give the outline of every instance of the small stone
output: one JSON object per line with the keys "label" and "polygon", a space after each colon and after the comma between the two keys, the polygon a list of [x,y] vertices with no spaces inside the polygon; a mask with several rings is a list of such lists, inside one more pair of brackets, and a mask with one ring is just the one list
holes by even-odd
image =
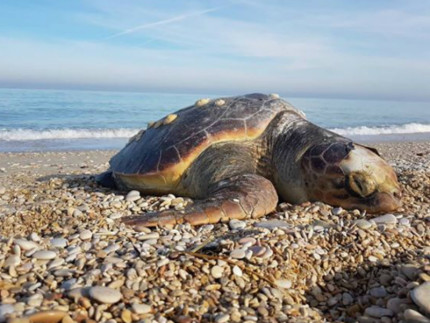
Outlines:
{"label": "small stone", "polygon": [[0,187],[0,195],[2,195],[6,192],[6,188],[4,187]]}
{"label": "small stone", "polygon": [[285,289],[290,289],[292,285],[292,282],[289,280],[283,279],[279,279],[275,281],[275,284],[279,287]]}
{"label": "small stone", "polygon": [[126,201],[131,202],[138,200],[140,197],[140,192],[136,190],[133,190],[129,192],[126,196]]}
{"label": "small stone", "polygon": [[92,238],[93,233],[89,230],[86,229],[86,230],[81,231],[79,235],[80,239],[83,240],[88,240]]}
{"label": "small stone", "polygon": [[409,219],[405,218],[401,218],[399,221],[399,224],[403,226],[410,227],[410,223]]}
{"label": "small stone", "polygon": [[372,219],[375,223],[380,224],[397,224],[398,221],[396,217],[392,214],[386,214]]}
{"label": "small stone", "polygon": [[426,313],[430,314],[430,282],[425,282],[411,291],[411,297],[415,304],[425,311]]}
{"label": "small stone", "polygon": [[374,262],[373,263],[378,261],[378,258],[374,256],[370,255],[368,258],[370,262]]}
{"label": "small stone", "polygon": [[36,248],[39,247],[38,244],[32,241],[29,241],[25,239],[17,239],[14,241],[21,249],[26,250],[31,250]]}
{"label": "small stone", "polygon": [[386,307],[394,313],[396,314],[400,312],[401,310],[401,309],[400,305],[403,304],[407,303],[409,301],[406,299],[401,299],[396,297],[388,300],[387,303]]}
{"label": "small stone", "polygon": [[218,314],[215,318],[215,322],[218,323],[224,323],[229,322],[230,318],[230,315],[226,314]]}
{"label": "small stone", "polygon": [[345,293],[342,294],[342,301],[343,305],[347,306],[352,304],[354,300],[351,294],[345,292]]}
{"label": "small stone", "polygon": [[229,226],[231,230],[240,230],[245,228],[246,226],[246,222],[235,219],[233,219],[229,221]]}
{"label": "small stone", "polygon": [[41,305],[43,301],[43,296],[40,294],[35,294],[29,297],[28,296],[27,303],[28,305],[33,307],[37,307]]}
{"label": "small stone", "polygon": [[211,268],[211,275],[215,278],[217,279],[222,277],[223,275],[224,269],[221,267],[216,265]]}
{"label": "small stone", "polygon": [[159,233],[157,232],[152,232],[154,233],[145,234],[138,236],[137,239],[143,241],[143,240],[158,239],[159,237]]}
{"label": "small stone", "polygon": [[163,258],[165,259],[161,259],[157,262],[157,266],[160,267],[164,266],[168,264],[170,262],[168,258]]}
{"label": "small stone", "polygon": [[89,292],[89,296],[93,299],[101,303],[110,304],[116,303],[122,299],[122,294],[117,290],[106,287],[98,286],[90,288]]}
{"label": "small stone", "polygon": [[48,260],[56,258],[57,254],[53,251],[45,250],[41,250],[36,252],[32,255],[33,258],[41,260]]}
{"label": "small stone", "polygon": [[141,304],[135,303],[132,305],[132,309],[134,313],[139,314],[145,314],[150,313],[152,312],[152,308],[151,306],[146,304]]}
{"label": "small stone", "polygon": [[231,251],[230,256],[231,258],[240,259],[244,258],[246,254],[246,253],[244,249],[235,249]]}
{"label": "small stone", "polygon": [[337,207],[332,209],[332,213],[335,215],[339,215],[344,211],[341,207]]}
{"label": "small stone", "polygon": [[254,256],[259,257],[260,257],[265,254],[266,250],[266,247],[257,245],[253,245],[255,246],[248,247],[250,248],[248,249],[252,251]]}
{"label": "small stone", "polygon": [[419,273],[419,266],[414,264],[405,264],[401,266],[401,272],[408,278],[412,280],[416,279]]}
{"label": "small stone", "polygon": [[132,321],[132,315],[131,311],[127,309],[123,309],[121,313],[121,319],[126,323],[131,323]]}
{"label": "small stone", "polygon": [[15,267],[21,264],[21,260],[19,256],[14,254],[15,255],[10,255],[6,260],[4,264],[4,267],[7,268],[11,267]]}
{"label": "small stone", "polygon": [[430,323],[430,319],[428,318],[427,318],[420,313],[412,309],[408,309],[403,313],[404,317],[408,323]]}
{"label": "small stone", "polygon": [[1,305],[0,306],[0,322],[5,322],[6,320],[6,315],[14,313],[14,306],[10,304],[3,304]]}
{"label": "small stone", "polygon": [[358,219],[360,220],[356,220],[355,223],[357,226],[358,227],[362,229],[367,229],[371,227],[373,225],[370,222],[364,219]]}
{"label": "small stone", "polygon": [[30,239],[35,242],[39,242],[41,239],[38,235],[37,233],[33,232],[30,234]]}
{"label": "small stone", "polygon": [[68,243],[67,239],[61,238],[54,238],[50,240],[51,246],[58,248],[64,248],[66,247]]}
{"label": "small stone", "polygon": [[233,268],[233,274],[239,277],[241,277],[243,274],[242,270],[236,265]]}
{"label": "small stone", "polygon": [[371,306],[365,309],[365,315],[367,315],[373,317],[380,318],[384,316],[388,316],[390,317],[394,315],[394,313],[390,310],[382,307],[376,306]]}
{"label": "small stone", "polygon": [[290,228],[291,226],[290,224],[285,221],[279,220],[267,220],[269,221],[264,221],[256,223],[255,226],[257,227],[266,228],[272,230],[278,228]]}
{"label": "small stone", "polygon": [[371,288],[369,292],[371,296],[378,298],[382,298],[386,296],[388,294],[383,286],[379,287]]}

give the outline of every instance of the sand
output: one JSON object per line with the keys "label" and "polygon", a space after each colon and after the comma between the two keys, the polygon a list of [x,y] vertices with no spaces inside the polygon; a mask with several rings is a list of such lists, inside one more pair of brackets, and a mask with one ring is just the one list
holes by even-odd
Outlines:
{"label": "sand", "polygon": [[[172,230],[158,229],[136,232],[120,223],[120,217],[150,211],[183,207],[189,200],[170,196],[127,199],[127,192],[112,191],[96,185],[92,176],[107,169],[109,159],[116,151],[86,151],[0,154],[0,268],[0,287],[1,291],[0,322],[6,318],[27,317],[46,310],[58,312],[58,320],[121,322],[191,322],[195,321],[238,322],[306,322],[322,320],[356,322],[398,322],[412,316],[426,315],[426,311],[413,297],[421,295],[430,279],[429,255],[430,251],[430,141],[371,144],[396,168],[404,190],[403,207],[391,216],[370,221],[373,217],[357,210],[347,211],[320,203],[308,203],[298,206],[281,203],[276,213],[265,218],[205,226],[196,228],[184,224]],[[101,286],[110,289],[98,295]]]}

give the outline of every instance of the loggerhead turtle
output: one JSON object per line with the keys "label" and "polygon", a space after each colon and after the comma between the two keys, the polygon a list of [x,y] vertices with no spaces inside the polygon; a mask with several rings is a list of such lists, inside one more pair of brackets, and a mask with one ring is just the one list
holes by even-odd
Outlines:
{"label": "loggerhead turtle", "polygon": [[110,169],[97,177],[98,182],[103,185],[126,190],[136,189],[145,194],[160,194],[171,193],[198,199],[194,204],[183,211],[170,210],[129,217],[123,221],[127,224],[138,226],[159,226],[187,222],[196,225],[236,219],[261,217],[275,210],[279,198],[290,203],[301,203],[307,201],[321,201],[334,206],[363,209],[371,213],[388,212],[400,207],[400,191],[395,172],[379,155],[375,149],[357,144],[346,138],[315,125],[305,119],[305,115],[277,95],[250,94],[242,96],[199,100],[192,106],[180,110],[154,123],[131,138],[128,144],[110,160]]}

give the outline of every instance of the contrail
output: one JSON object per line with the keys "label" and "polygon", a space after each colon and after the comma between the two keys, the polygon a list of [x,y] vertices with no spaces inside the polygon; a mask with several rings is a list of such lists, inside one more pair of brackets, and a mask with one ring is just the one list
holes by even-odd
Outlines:
{"label": "contrail", "polygon": [[140,30],[162,25],[170,24],[170,23],[186,19],[187,18],[199,16],[203,15],[210,12],[216,11],[226,6],[220,6],[218,7],[217,7],[205,10],[177,16],[171,18],[150,23],[137,26],[112,35],[106,38],[106,39],[110,39],[118,37],[124,35],[136,32]]}

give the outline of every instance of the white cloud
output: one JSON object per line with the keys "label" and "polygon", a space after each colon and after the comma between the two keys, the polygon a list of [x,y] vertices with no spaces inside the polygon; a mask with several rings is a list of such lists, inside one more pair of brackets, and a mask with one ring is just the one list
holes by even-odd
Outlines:
{"label": "white cloud", "polygon": [[182,9],[176,6],[159,8],[153,2],[144,7],[138,2],[133,3],[103,2],[93,1],[97,9],[75,14],[78,23],[89,28],[89,24],[98,31],[92,38],[39,40],[26,37],[0,37],[0,84],[25,83],[63,84],[72,86],[127,89],[165,89],[213,91],[220,92],[268,91],[273,92],[379,96],[430,97],[427,86],[430,82],[430,45],[418,37],[428,37],[430,25],[425,11],[408,11],[398,8],[356,11],[311,9],[303,11],[281,4],[236,1],[228,9],[215,7],[204,9],[199,2],[188,2]]}

